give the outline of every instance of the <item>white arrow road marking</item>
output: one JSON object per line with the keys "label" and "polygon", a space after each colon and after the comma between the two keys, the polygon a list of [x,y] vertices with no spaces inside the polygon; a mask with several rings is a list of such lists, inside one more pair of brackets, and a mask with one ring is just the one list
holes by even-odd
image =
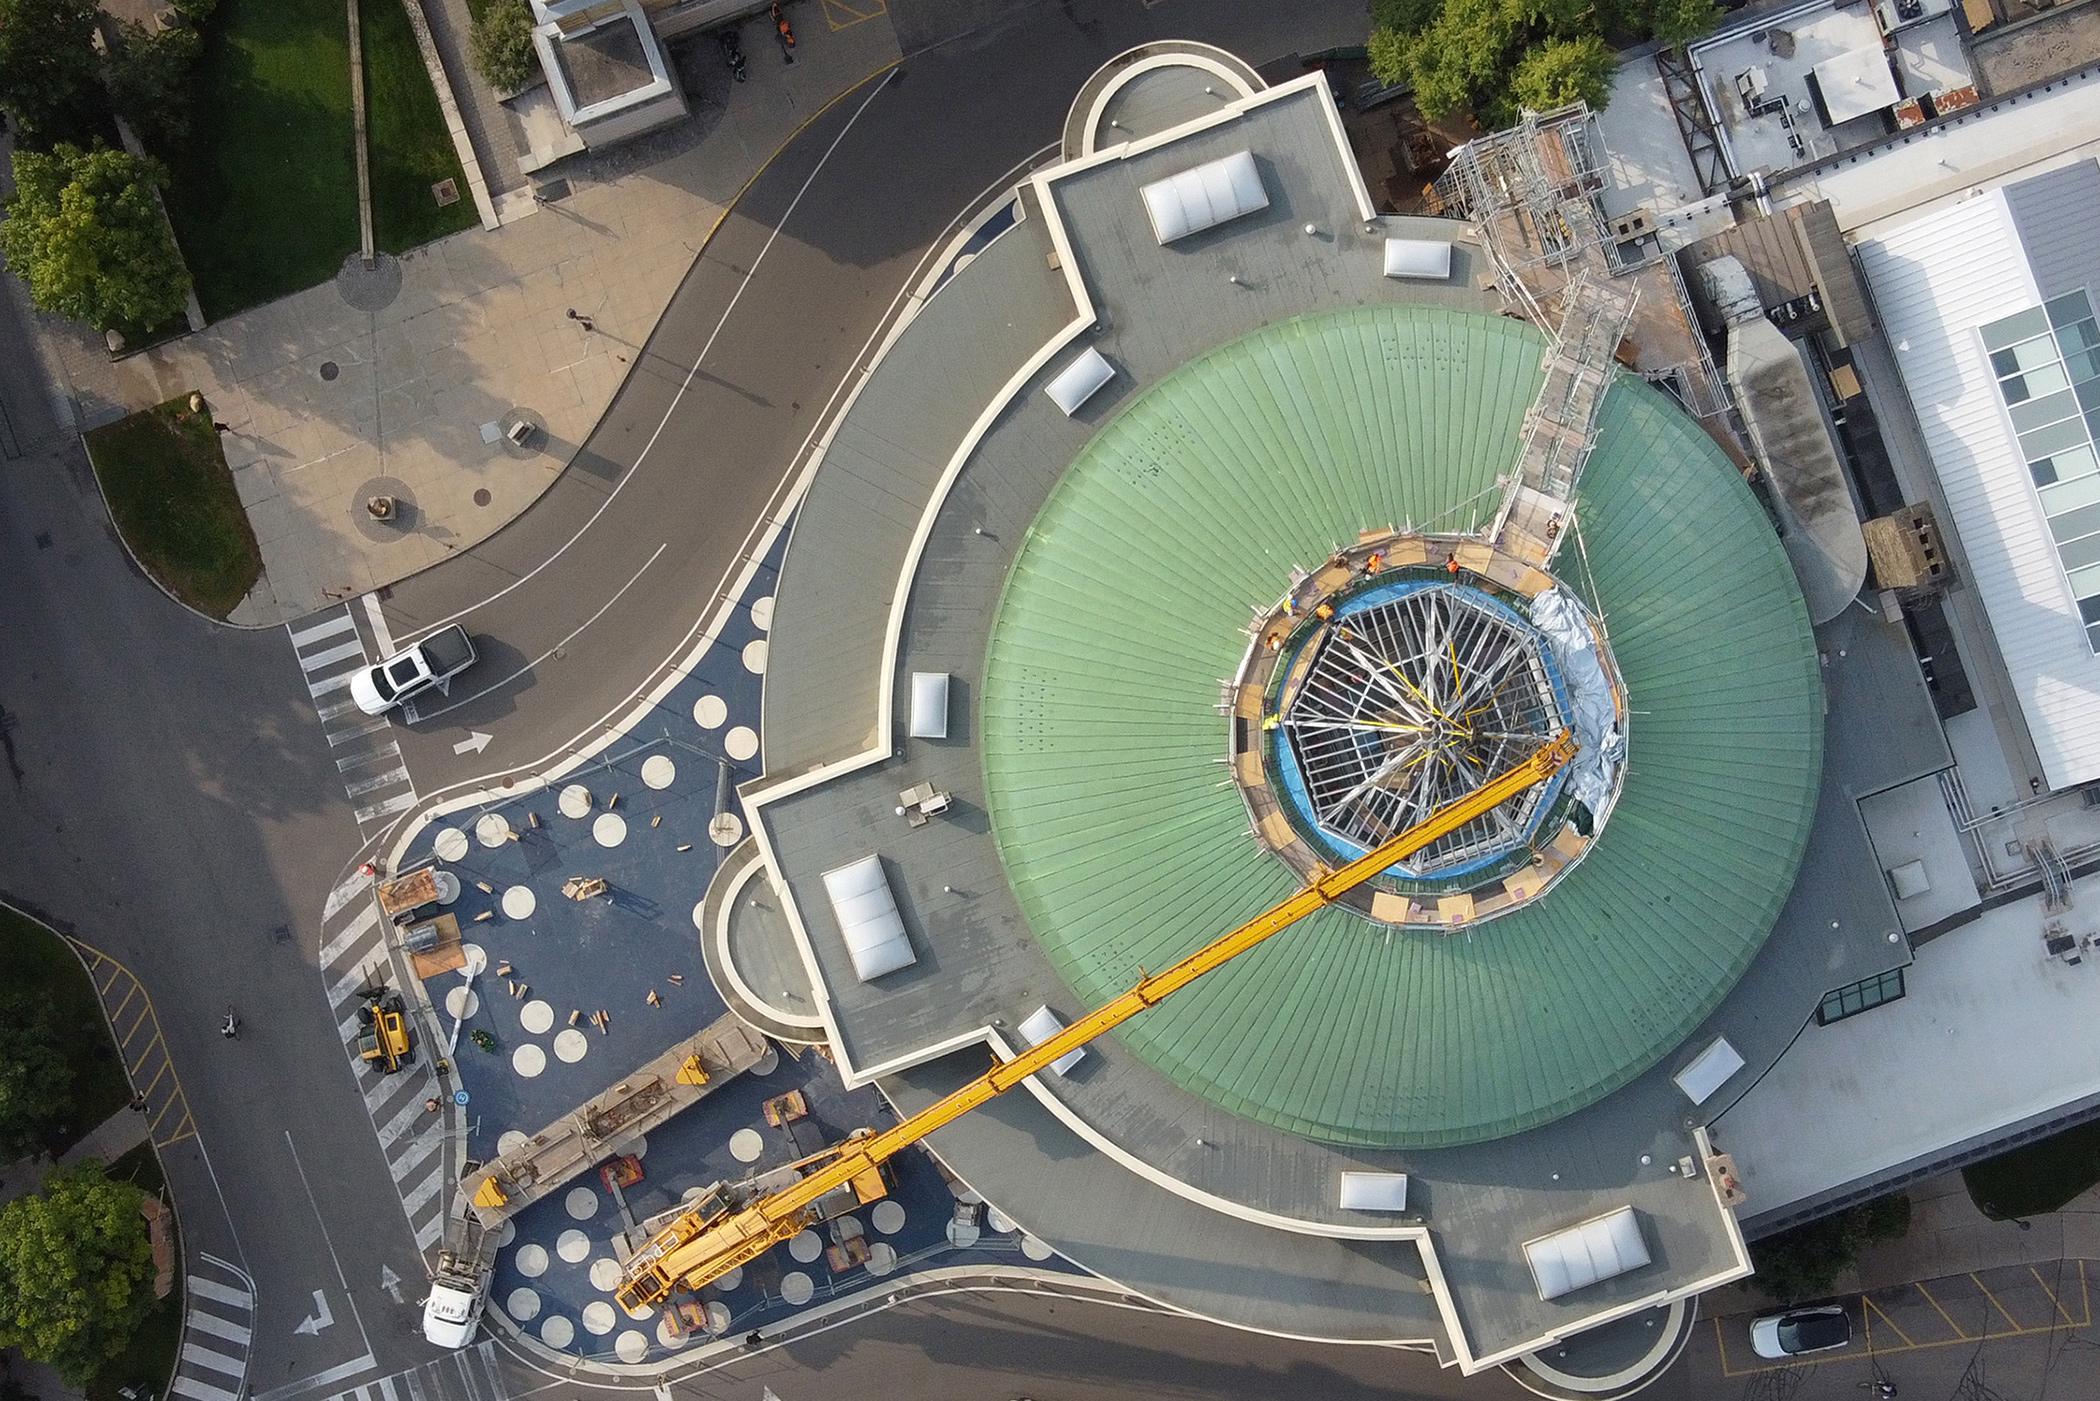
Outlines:
{"label": "white arrow road marking", "polygon": [[388,1294],[395,1303],[400,1304],[403,1300],[400,1288],[403,1279],[383,1263],[380,1275],[380,1288]]}
{"label": "white arrow road marking", "polygon": [[469,738],[456,743],[453,747],[454,754],[463,754],[469,752],[482,752],[493,738],[490,734],[471,730]]}
{"label": "white arrow road marking", "polygon": [[323,1290],[316,1289],[312,1294],[316,1311],[295,1328],[295,1333],[316,1337],[320,1331],[332,1325],[334,1321],[331,1310]]}

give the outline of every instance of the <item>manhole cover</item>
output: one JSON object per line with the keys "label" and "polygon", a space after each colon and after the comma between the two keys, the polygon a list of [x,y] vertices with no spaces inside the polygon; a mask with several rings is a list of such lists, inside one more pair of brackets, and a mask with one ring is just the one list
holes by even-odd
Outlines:
{"label": "manhole cover", "polygon": [[340,371],[339,365],[331,360],[322,362],[319,368],[319,375],[325,381],[331,382],[338,378]]}
{"label": "manhole cover", "polygon": [[492,502],[492,493],[485,488],[475,490],[472,500],[477,507],[486,507]]}
{"label": "manhole cover", "polygon": [[439,207],[449,206],[458,202],[460,197],[456,180],[449,178],[432,185],[432,194]]}

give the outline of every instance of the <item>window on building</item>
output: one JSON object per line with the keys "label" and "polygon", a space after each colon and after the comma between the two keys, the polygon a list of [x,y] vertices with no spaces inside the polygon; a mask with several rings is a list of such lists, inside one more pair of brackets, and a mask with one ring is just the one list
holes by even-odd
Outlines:
{"label": "window on building", "polygon": [[1980,330],[2003,399],[2055,540],[2060,562],[2078,600],[2090,647],[2100,653],[2100,450],[2100,332],[2087,294],[2080,290],[1985,326]]}
{"label": "window on building", "polygon": [[1893,969],[1870,978],[1831,991],[1824,996],[1817,1012],[1818,1024],[1828,1025],[1905,996],[1904,974],[1902,969]]}

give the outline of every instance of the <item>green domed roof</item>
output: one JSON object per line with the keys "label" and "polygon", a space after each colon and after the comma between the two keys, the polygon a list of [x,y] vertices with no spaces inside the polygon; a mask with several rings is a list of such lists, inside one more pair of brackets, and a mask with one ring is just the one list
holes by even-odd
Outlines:
{"label": "green domed roof", "polygon": [[[1234,1113],[1317,1140],[1396,1147],[1448,1146],[1502,1136],[1556,1119],[1624,1085],[1689,1036],[1745,971],[1787,898],[1814,812],[1821,767],[1821,687],[1807,612],[1778,540],[1736,469],[1694,422],[1655,390],[1624,376],[1608,395],[1580,490],[1580,540],[1563,549],[1557,568],[1606,620],[1632,709],[1628,769],[1618,806],[1587,859],[1538,903],[1450,938],[1390,931],[1338,909],[1309,918],[1127,1024],[1116,1035],[1176,1083]],[[1130,404],[1083,452],[1030,528],[1000,602],[983,684],[983,747],[995,840],[1034,933],[1081,998],[1093,1007],[1288,895],[1291,875],[1256,846],[1225,766],[1228,720],[1215,707],[1246,646],[1252,612],[1283,594],[1292,565],[1312,567],[1368,526],[1459,532],[1490,516],[1541,375],[1539,333],[1507,318],[1415,307],[1378,307],[1278,323],[1188,364]]]}

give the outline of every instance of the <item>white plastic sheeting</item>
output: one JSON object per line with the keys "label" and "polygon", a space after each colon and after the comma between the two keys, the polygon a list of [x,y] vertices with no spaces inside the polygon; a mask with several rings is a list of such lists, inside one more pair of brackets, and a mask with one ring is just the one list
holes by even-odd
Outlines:
{"label": "white plastic sheeting", "polygon": [[1114,369],[1096,348],[1089,347],[1045,386],[1045,391],[1068,417],[1073,415],[1092,395],[1113,378]]}
{"label": "white plastic sheeting", "polygon": [[849,864],[823,873],[822,878],[858,978],[864,983],[917,962],[879,855],[871,854]]}
{"label": "white plastic sheeting", "polygon": [[[1064,1023],[1045,1005],[1039,1007],[1019,1024],[1018,1031],[1032,1048],[1050,1039],[1065,1029]],[[1052,1062],[1050,1068],[1061,1077],[1068,1074],[1085,1056],[1084,1048],[1076,1048]]]}
{"label": "white plastic sheeting", "polygon": [[1408,1178],[1406,1174],[1346,1171],[1341,1174],[1339,1204],[1343,1209],[1389,1212],[1400,1212],[1406,1209]]}
{"label": "white plastic sheeting", "polygon": [[1568,691],[1571,708],[1570,725],[1580,749],[1568,767],[1570,790],[1598,819],[1604,816],[1611,798],[1617,766],[1625,755],[1625,736],[1619,731],[1616,702],[1587,615],[1576,600],[1557,587],[1543,591],[1532,600],[1531,619],[1551,647]]}
{"label": "white plastic sheeting", "polygon": [[1550,1300],[1586,1286],[1649,1264],[1651,1258],[1632,1207],[1621,1207],[1567,1229],[1525,1243],[1523,1249],[1542,1300]]}
{"label": "white plastic sheeting", "polygon": [[1267,207],[1270,201],[1250,151],[1241,151],[1144,186],[1140,192],[1158,242],[1164,244]]}
{"label": "white plastic sheeting", "polygon": [[1443,280],[1451,275],[1452,247],[1448,241],[1411,239],[1390,237],[1385,240],[1383,267],[1384,276],[1393,278]]}
{"label": "white plastic sheeting", "polygon": [[950,673],[913,672],[909,732],[912,738],[945,739],[948,733]]}

